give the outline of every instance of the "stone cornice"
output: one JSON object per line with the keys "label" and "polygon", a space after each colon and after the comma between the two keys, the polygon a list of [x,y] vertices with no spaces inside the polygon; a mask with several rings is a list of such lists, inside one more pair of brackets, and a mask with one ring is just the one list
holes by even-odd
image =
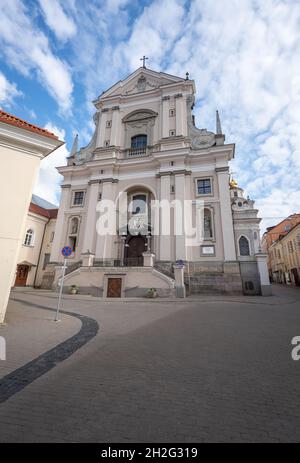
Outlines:
{"label": "stone cornice", "polygon": [[99,184],[101,180],[99,179],[91,179],[93,180],[89,180],[88,185],[97,184]]}
{"label": "stone cornice", "polygon": [[32,132],[19,127],[14,126],[4,123],[0,122],[0,145],[9,147],[17,151],[23,152],[30,155],[42,158],[48,155],[60,146],[65,143],[55,138],[46,137],[37,133]]}
{"label": "stone cornice", "polygon": [[114,178],[103,178],[105,179],[101,179],[100,182],[101,183],[118,183],[119,181],[118,179]]}
{"label": "stone cornice", "polygon": [[164,171],[160,172],[156,174],[156,177],[159,178],[163,176],[176,175],[190,175],[193,173],[189,170],[183,169],[182,170]]}
{"label": "stone cornice", "polygon": [[226,166],[222,167],[216,167],[215,170],[217,173],[229,172],[229,166]]}
{"label": "stone cornice", "polygon": [[71,188],[71,184],[62,184],[64,185],[60,185],[61,189],[64,189]]}

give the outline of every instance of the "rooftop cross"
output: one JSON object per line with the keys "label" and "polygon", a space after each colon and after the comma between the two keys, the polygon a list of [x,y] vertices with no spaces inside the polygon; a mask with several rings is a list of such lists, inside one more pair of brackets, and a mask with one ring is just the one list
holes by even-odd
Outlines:
{"label": "rooftop cross", "polygon": [[140,61],[143,61],[143,68],[146,68],[145,61],[149,58],[144,55],[141,59],[140,57]]}

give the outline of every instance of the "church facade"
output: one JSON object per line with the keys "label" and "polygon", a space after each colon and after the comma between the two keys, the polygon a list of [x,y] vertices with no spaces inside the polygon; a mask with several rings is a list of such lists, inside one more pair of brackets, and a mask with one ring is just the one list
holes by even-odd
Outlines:
{"label": "church facade", "polygon": [[144,296],[150,288],[155,288],[159,296],[172,296],[177,285],[173,266],[179,263],[184,270],[182,283],[190,294],[210,292],[261,294],[268,285],[266,281],[262,283],[257,256],[259,252],[259,221],[253,201],[243,199],[242,190],[234,183],[230,184],[229,165],[234,156],[235,144],[226,144],[218,113],[216,114],[216,133],[196,128],[192,112],[195,99],[195,84],[193,80],[175,76],[141,67],[100,95],[94,102],[97,111],[94,116],[95,130],[91,142],[80,150],[76,139],[66,166],[57,168],[63,177],[61,199],[50,260],[44,280],[44,287],[58,285],[63,258],[60,251],[65,244],[71,246],[74,252],[69,260],[65,286],[76,285],[80,292],[102,296]]}

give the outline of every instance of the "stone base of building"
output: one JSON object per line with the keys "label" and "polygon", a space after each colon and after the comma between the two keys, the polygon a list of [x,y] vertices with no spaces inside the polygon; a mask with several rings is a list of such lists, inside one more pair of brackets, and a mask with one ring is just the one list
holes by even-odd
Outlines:
{"label": "stone base of building", "polygon": [[[74,263],[68,268],[64,284],[64,292],[68,292],[71,285],[76,285],[80,294],[85,294],[100,297],[110,297],[108,294],[111,283],[120,285],[116,291],[118,295],[113,297],[147,297],[149,288],[155,288],[158,297],[184,297],[180,294],[176,294],[174,270],[174,263],[167,261],[156,261],[154,267],[146,267],[82,266],[82,262]],[[212,295],[216,294],[239,295],[271,295],[271,286],[261,286],[259,274],[256,261],[204,262],[186,262],[184,272],[184,288],[187,296],[197,294]],[[47,268],[43,278],[42,289],[57,289],[62,267],[51,263]],[[118,281],[112,282],[108,279],[117,279]]]}
{"label": "stone base of building", "polygon": [[[64,286],[63,290],[65,293],[69,291],[70,286],[74,285],[77,287],[80,294],[84,294],[101,297],[148,297],[150,288],[155,288],[157,297],[175,297],[175,281],[169,277],[159,272],[155,269],[151,267],[80,267],[66,275],[64,281]],[[57,266],[55,269],[55,273],[53,281],[52,289],[58,289],[60,283],[61,267]]]}

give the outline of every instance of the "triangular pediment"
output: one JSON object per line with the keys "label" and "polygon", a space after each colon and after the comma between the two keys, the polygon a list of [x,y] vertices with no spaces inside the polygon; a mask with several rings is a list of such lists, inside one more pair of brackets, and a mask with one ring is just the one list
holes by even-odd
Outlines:
{"label": "triangular pediment", "polygon": [[162,72],[158,72],[145,68],[140,68],[131,74],[125,79],[118,82],[106,91],[100,96],[101,99],[109,97],[118,96],[128,96],[153,90],[162,86],[167,85],[173,84],[179,82],[186,80],[185,79],[175,76],[167,74]]}

